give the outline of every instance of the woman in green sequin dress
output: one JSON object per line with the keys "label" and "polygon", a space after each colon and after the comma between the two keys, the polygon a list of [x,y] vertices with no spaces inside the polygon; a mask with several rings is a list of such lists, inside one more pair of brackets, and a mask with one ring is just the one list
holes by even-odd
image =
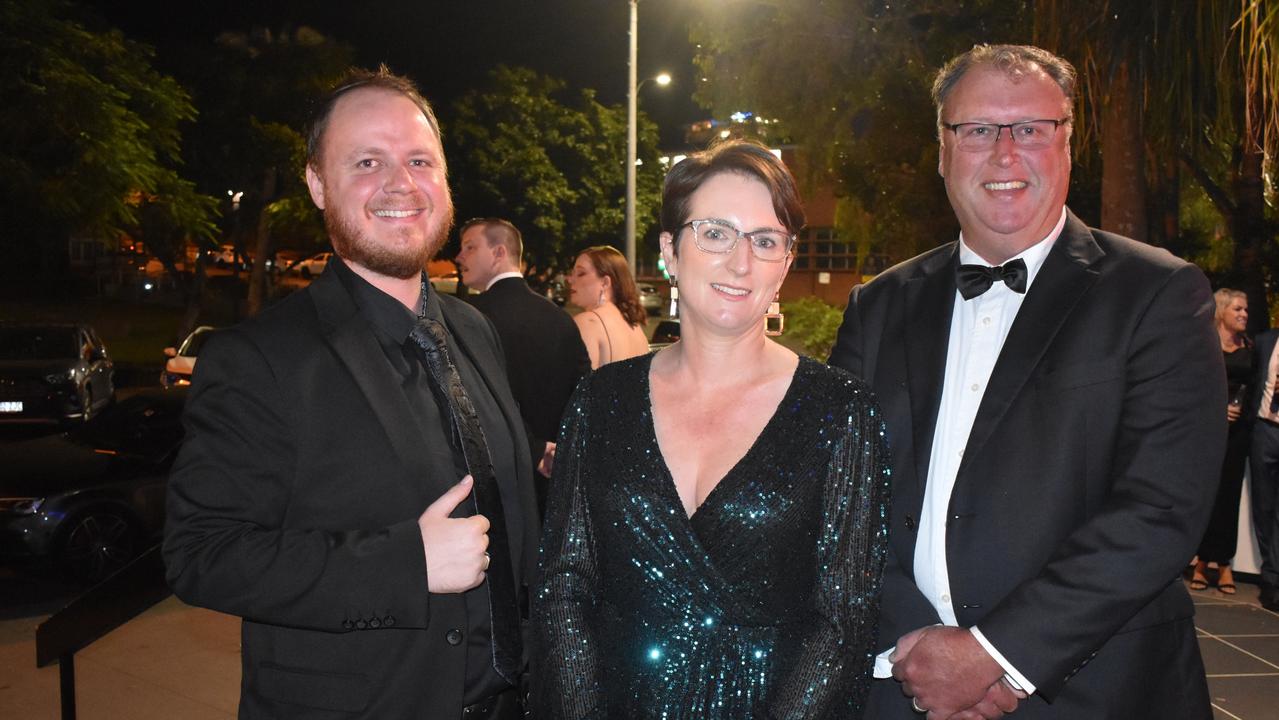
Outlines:
{"label": "woman in green sequin dress", "polygon": [[678,282],[682,339],[661,352],[605,366],[581,382],[562,427],[542,547],[540,582],[534,597],[533,690],[530,707],[534,718],[698,718],[859,718],[869,686],[887,529],[888,459],[879,411],[866,385],[844,372],[798,356],[765,336],[765,318],[792,261],[791,249],[804,221],[793,179],[779,160],[759,144],[735,141],[690,157],[670,170],[664,187],[661,244],[667,267]]}

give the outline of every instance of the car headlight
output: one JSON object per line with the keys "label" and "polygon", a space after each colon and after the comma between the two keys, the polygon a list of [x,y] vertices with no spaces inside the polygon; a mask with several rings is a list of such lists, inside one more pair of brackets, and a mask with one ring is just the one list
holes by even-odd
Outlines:
{"label": "car headlight", "polygon": [[76,371],[73,369],[69,369],[53,373],[45,376],[45,380],[51,384],[57,384],[69,381],[74,381],[76,377]]}
{"label": "car headlight", "polygon": [[34,497],[17,497],[15,498],[0,498],[0,512],[28,515],[38,513],[46,498]]}

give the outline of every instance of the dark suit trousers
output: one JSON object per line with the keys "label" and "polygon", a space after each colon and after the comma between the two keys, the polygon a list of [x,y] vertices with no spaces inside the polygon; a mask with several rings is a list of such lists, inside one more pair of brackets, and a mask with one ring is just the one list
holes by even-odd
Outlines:
{"label": "dark suit trousers", "polygon": [[1225,456],[1223,461],[1220,482],[1209,523],[1198,549],[1197,556],[1200,561],[1230,564],[1236,552],[1239,513],[1243,480],[1250,445],[1251,429],[1242,419],[1230,425]]}
{"label": "dark suit trousers", "polygon": [[1279,504],[1279,425],[1258,418],[1254,423],[1250,458],[1251,468],[1250,493],[1252,519],[1261,555],[1261,580],[1264,587],[1279,588]]}

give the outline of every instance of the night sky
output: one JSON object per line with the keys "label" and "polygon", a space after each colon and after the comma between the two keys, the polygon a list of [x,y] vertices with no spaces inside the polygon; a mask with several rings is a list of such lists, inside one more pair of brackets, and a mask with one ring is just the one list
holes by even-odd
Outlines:
{"label": "night sky", "polygon": [[[394,70],[414,77],[432,102],[442,107],[484,81],[487,71],[500,64],[525,66],[565,80],[572,87],[593,87],[604,104],[626,103],[628,2],[622,0],[384,0],[374,3],[327,0],[285,0],[180,2],[156,0],[84,0],[107,20],[131,37],[156,46],[162,54],[170,44],[206,41],[223,30],[244,31],[256,26],[272,29],[308,25],[355,48],[359,64],[372,67],[383,61]],[[693,51],[687,39],[691,2],[707,0],[642,0],[639,4],[639,79],[667,70],[675,81],[664,89],[651,82],[640,91],[640,108],[660,123],[664,146],[680,143],[683,125],[710,115],[690,100],[697,73],[691,61]]]}

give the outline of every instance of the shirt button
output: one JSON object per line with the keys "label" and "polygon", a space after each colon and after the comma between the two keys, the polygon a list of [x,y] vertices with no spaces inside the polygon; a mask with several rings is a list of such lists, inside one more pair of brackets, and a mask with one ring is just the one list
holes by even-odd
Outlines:
{"label": "shirt button", "polygon": [[446,634],[445,638],[447,643],[454,646],[460,645],[463,639],[463,635],[461,631],[457,629],[451,629]]}
{"label": "shirt button", "polygon": [[990,317],[985,317],[983,318],[982,319],[982,324],[987,326],[991,324],[992,321]]}
{"label": "shirt button", "polygon": [[973,383],[970,387],[971,391],[976,392],[979,388],[979,384]]}
{"label": "shirt button", "polygon": [[951,604],[951,596],[948,594],[944,594],[941,596],[941,600],[944,604],[949,605]]}

